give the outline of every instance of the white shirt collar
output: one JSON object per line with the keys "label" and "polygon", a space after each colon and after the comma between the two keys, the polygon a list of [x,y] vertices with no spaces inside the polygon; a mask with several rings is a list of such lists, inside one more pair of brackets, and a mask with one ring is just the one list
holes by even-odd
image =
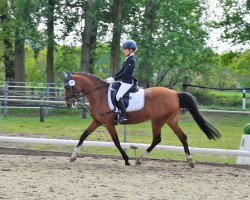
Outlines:
{"label": "white shirt collar", "polygon": [[127,60],[129,57],[134,56],[134,52],[133,52],[131,53],[130,54],[128,57],[127,56],[125,60]]}

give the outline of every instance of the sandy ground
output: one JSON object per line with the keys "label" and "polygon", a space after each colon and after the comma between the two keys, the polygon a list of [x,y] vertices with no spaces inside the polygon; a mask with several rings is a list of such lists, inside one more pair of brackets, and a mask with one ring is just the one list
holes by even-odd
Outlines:
{"label": "sandy ground", "polygon": [[134,160],[131,161],[132,166],[125,166],[123,160],[115,158],[95,158],[89,157],[79,158],[74,163],[70,163],[68,157],[58,156],[11,155],[0,154],[0,199],[23,200],[44,199],[48,200],[52,199],[65,200],[106,199],[157,200],[175,199],[182,200],[199,200],[203,199],[216,200],[237,200],[250,199],[250,168],[224,165],[216,165],[197,163],[196,168],[192,169],[184,162],[147,160],[140,166],[134,166]]}

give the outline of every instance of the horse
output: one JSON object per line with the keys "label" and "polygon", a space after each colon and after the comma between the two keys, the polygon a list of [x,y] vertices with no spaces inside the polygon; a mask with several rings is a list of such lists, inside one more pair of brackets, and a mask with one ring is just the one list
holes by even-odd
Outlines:
{"label": "horse", "polygon": [[[151,145],[148,147],[136,161],[136,165],[142,164],[142,162],[154,148],[158,144],[161,142],[161,131],[164,125],[167,124],[177,136],[183,146],[187,162],[192,169],[196,166],[190,153],[186,135],[178,125],[179,119],[179,112],[181,108],[188,109],[193,118],[209,140],[215,140],[220,138],[220,132],[204,119],[199,112],[198,107],[193,95],[186,92],[181,92],[179,93],[173,90],[163,87],[152,87],[150,88],[144,89],[144,105],[141,110],[129,112],[127,113],[128,119],[127,124],[138,124],[150,120],[152,127],[152,134],[153,136]],[[130,165],[129,158],[125,151],[122,149],[115,126],[116,126],[115,115],[110,108],[108,104],[108,92],[109,84],[92,74],[85,72],[76,72],[68,74],[64,73],[65,106],[71,108],[74,103],[79,100],[80,96],[85,95],[89,103],[89,111],[92,118],[92,122],[82,134],[77,145],[74,150],[70,158],[71,162],[75,161],[80,152],[80,148],[86,138],[101,125],[105,126],[111,137],[115,145],[120,152],[125,162],[125,165]]]}

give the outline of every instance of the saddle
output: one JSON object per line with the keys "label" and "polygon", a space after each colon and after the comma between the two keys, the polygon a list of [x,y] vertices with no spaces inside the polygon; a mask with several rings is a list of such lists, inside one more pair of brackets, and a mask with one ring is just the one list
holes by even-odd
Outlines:
{"label": "saddle", "polygon": [[[124,94],[123,99],[126,109],[127,108],[129,104],[129,99],[131,98],[129,94],[131,93],[135,93],[139,91],[139,88],[137,80],[128,91]],[[120,109],[118,105],[118,101],[116,99],[116,95],[121,85],[121,83],[119,82],[114,82],[111,87],[111,100],[113,104],[113,105]]]}

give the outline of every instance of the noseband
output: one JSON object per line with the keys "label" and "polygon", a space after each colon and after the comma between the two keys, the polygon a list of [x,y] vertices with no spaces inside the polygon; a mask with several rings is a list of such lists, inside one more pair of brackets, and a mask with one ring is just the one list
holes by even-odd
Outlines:
{"label": "noseband", "polygon": [[73,93],[73,95],[69,96],[65,96],[64,99],[66,100],[71,98],[75,98],[78,99],[82,97],[83,95],[82,91],[81,93],[77,91],[77,89],[73,86],[69,86],[69,84],[65,84],[64,86],[65,90],[68,86],[69,87],[72,89]]}

